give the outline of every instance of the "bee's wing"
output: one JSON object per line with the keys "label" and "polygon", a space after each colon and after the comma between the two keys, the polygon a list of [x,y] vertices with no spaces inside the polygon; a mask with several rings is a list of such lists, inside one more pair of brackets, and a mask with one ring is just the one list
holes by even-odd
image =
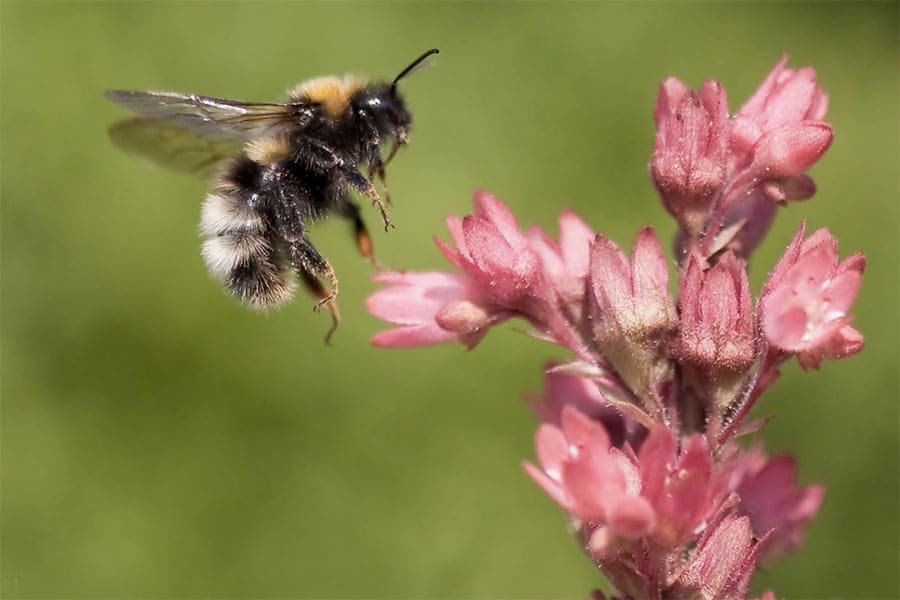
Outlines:
{"label": "bee's wing", "polygon": [[303,127],[313,118],[313,108],[312,104],[296,103],[248,103],[217,98],[171,92],[157,92],[112,90],[105,93],[107,98],[125,107],[140,116],[165,121],[174,126],[191,132],[195,135],[209,139],[245,140],[264,136],[284,127]]}
{"label": "bee's wing", "polygon": [[137,117],[121,121],[113,125],[108,132],[112,142],[123,151],[142,157],[156,165],[200,176],[208,179],[222,162],[240,148],[240,140],[218,140],[199,137],[189,130],[175,126],[164,120],[146,117]]}

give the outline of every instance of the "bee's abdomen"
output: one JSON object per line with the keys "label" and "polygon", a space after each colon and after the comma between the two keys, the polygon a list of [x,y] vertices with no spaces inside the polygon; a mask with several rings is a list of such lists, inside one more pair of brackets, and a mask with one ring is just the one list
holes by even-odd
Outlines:
{"label": "bee's abdomen", "polygon": [[203,204],[200,228],[202,234],[207,237],[202,248],[202,256],[212,276],[221,281],[230,292],[252,307],[258,309],[268,308],[288,301],[292,296],[295,285],[288,270],[280,267],[274,239],[263,216],[252,208],[235,192],[221,190],[209,195]]}

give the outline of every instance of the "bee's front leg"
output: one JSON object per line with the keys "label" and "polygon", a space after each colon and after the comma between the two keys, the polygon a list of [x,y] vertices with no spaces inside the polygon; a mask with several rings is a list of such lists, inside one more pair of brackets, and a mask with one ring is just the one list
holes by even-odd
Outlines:
{"label": "bee's front leg", "polygon": [[368,174],[368,179],[372,180],[373,176],[377,176],[381,183],[384,195],[384,204],[391,205],[391,200],[390,195],[386,181],[386,167],[396,154],[402,142],[394,141],[388,155],[385,159],[381,158],[380,146],[382,141],[377,129],[366,111],[360,111],[359,114],[361,120],[369,130],[368,155],[367,161],[369,165]]}
{"label": "bee's front leg", "polygon": [[341,171],[346,181],[354,188],[371,199],[373,204],[379,209],[384,225],[386,231],[394,226],[391,222],[387,212],[387,208],[385,203],[380,196],[371,181],[354,168],[349,167]]}
{"label": "bee's front leg", "polygon": [[298,141],[298,150],[296,154],[296,160],[305,162],[310,166],[323,172],[336,171],[346,183],[361,193],[369,197],[374,205],[379,209],[386,230],[393,227],[388,215],[386,206],[370,179],[358,171],[357,166],[347,162],[321,141],[308,137],[301,137]]}
{"label": "bee's front leg", "polygon": [[378,177],[381,183],[384,195],[385,204],[389,205],[392,204],[386,178],[386,167],[396,154],[401,144],[395,142],[392,146],[386,158],[382,160],[378,146],[373,148],[371,157],[369,162],[370,164],[368,175],[369,179],[372,179],[373,175]]}

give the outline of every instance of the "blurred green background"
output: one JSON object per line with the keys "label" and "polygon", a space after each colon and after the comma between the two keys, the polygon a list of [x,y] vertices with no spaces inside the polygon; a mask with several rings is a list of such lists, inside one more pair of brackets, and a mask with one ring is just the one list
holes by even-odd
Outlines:
{"label": "blurred green background", "polygon": [[380,259],[395,268],[446,268],[430,237],[444,234],[444,215],[468,213],[472,188],[489,188],[512,206],[521,222],[554,229],[558,212],[567,205],[624,245],[647,222],[668,238],[674,230],[648,182],[647,163],[653,140],[651,113],[659,81],[673,73],[695,88],[707,76],[724,82],[735,111],[785,51],[793,66],[814,65],[828,94],[837,140],[813,173],[820,190],[813,200],[784,209],[751,268],[756,290],[802,218],[835,232],[844,254],[863,249],[870,261],[855,314],[868,343],[863,354],[804,374],[793,362],[759,407],[777,417],[761,434],[769,450],[797,453],[803,482],[824,482],[829,496],[800,553],[765,570],[753,588],[773,587],[780,597],[898,597],[898,3],[759,4],[475,3],[4,3],[0,4],[2,148],[2,588],[4,597],[356,597],[579,598],[602,580],[567,534],[560,510],[521,473],[520,461],[532,458],[533,419],[520,397],[541,385],[541,365],[561,352],[522,334],[519,322],[494,331],[472,354],[455,345],[410,351],[374,350],[367,339],[384,325],[364,313],[363,298],[375,289],[342,221],[317,225],[312,238],[341,274],[343,323],[331,348],[321,343],[329,321],[304,296],[280,311],[260,316],[239,306],[204,272],[196,227],[205,184],[189,177],[151,168],[111,147],[105,129],[126,113],[101,97],[106,88],[171,89],[250,100],[271,100],[305,77],[351,71],[389,79],[422,50],[440,47],[437,64],[404,82],[403,90],[417,120],[411,143],[390,167],[396,229],[384,234],[374,210],[367,211]]}

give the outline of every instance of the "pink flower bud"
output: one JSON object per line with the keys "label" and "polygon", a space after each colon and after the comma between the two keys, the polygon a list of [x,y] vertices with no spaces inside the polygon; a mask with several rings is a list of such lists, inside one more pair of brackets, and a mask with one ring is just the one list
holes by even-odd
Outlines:
{"label": "pink flower bud", "polygon": [[862,334],[850,326],[849,312],[857,294],[866,261],[861,253],[854,254],[839,264],[836,241],[827,229],[820,229],[804,241],[805,224],[801,226],[765,285],[760,298],[760,312],[763,332],[770,345],[789,354],[796,355],[803,368],[818,368],[823,358],[843,358],[859,351],[863,344]]}
{"label": "pink flower bud", "polygon": [[752,299],[750,293],[745,264],[729,252],[724,255],[714,267],[704,271],[699,258],[691,255],[681,283],[679,293],[681,317],[678,336],[675,343],[675,350],[678,355],[698,365],[737,372],[747,369],[755,358],[756,351]]}
{"label": "pink flower bud", "polygon": [[[817,84],[815,70],[808,67],[795,70],[786,68],[788,58],[785,54],[767,76],[755,93],[741,108],[736,115],[736,120],[747,120],[755,124],[760,131],[776,129],[785,125],[802,121],[818,121],[825,117],[828,105],[828,97]],[[743,139],[751,145],[757,140]]]}
{"label": "pink flower bud", "polygon": [[634,243],[630,262],[614,242],[598,234],[591,248],[591,292],[588,296],[593,320],[593,331],[597,344],[624,382],[642,399],[641,408],[649,414],[659,414],[662,409],[656,400],[655,387],[669,376],[670,364],[665,355],[664,349],[675,326],[676,318],[673,302],[668,293],[668,268],[658,240],[652,228],[646,227],[639,232]]}
{"label": "pink flower bud", "polygon": [[528,239],[531,247],[541,260],[544,277],[557,293],[560,299],[572,310],[579,309],[583,302],[585,291],[585,283],[589,268],[589,248],[597,234],[580,217],[570,210],[564,210],[559,218],[559,242],[557,242],[541,228],[533,227],[528,233]]}
{"label": "pink flower bud", "polygon": [[657,516],[657,522],[652,535],[654,541],[666,548],[675,548],[686,544],[695,537],[694,530],[712,510],[713,491],[712,486],[712,460],[706,440],[701,434],[695,434],[688,438],[679,454],[674,436],[664,425],[658,425],[651,432],[640,448],[639,456],[642,484],[642,496],[650,502]]}
{"label": "pink flower bud", "polygon": [[448,218],[447,224],[456,245],[455,249],[436,239],[440,249],[450,261],[481,284],[486,294],[500,304],[511,305],[533,290],[540,278],[540,260],[532,249],[508,208],[491,194],[477,190],[474,194],[475,214],[459,219],[454,217]]}
{"label": "pink flower bud", "polygon": [[616,244],[607,238],[598,235],[591,248],[591,287],[596,310],[594,329],[598,341],[619,341],[626,338],[638,340],[650,337],[672,328],[675,322],[675,312],[668,290],[668,267],[659,242],[652,228],[646,227],[636,235],[630,262]]}
{"label": "pink flower bud", "polygon": [[824,498],[825,490],[821,485],[798,486],[795,460],[791,456],[783,455],[767,459],[761,448],[757,446],[742,454],[737,460],[732,473],[732,487],[740,497],[739,511],[750,519],[755,534],[760,537],[769,533],[769,541],[764,551],[765,556],[776,557],[792,551],[802,544],[805,527],[818,511]]}
{"label": "pink flower bud", "polygon": [[708,79],[698,92],[691,91],[675,78],[669,78],[661,85],[654,116],[657,127],[656,141],[651,162],[651,175],[667,209],[689,233],[696,234],[701,228],[711,202],[725,180],[728,143],[727,99],[724,88],[717,82]]}
{"label": "pink flower bud", "polygon": [[545,392],[542,397],[529,396],[529,404],[542,422],[560,427],[562,423],[562,414],[567,406],[571,406],[590,418],[600,422],[606,431],[613,446],[621,448],[627,436],[634,441],[634,432],[638,429],[635,422],[625,418],[617,411],[610,406],[608,401],[596,382],[586,378],[552,371],[545,372]]}
{"label": "pink flower bud", "polygon": [[757,542],[748,518],[727,515],[713,524],[703,536],[691,555],[689,561],[670,590],[669,597],[678,598],[695,598],[709,600],[724,598],[746,598],[750,580],[757,561],[762,541]]}
{"label": "pink flower bud", "polygon": [[571,405],[563,409],[561,428],[547,424],[541,425],[536,436],[536,452],[541,465],[540,469],[529,463],[524,464],[525,471],[565,510],[578,519],[608,526],[610,535],[631,539],[640,537],[653,529],[654,515],[648,502],[639,496],[640,482],[637,468],[625,454],[610,445],[609,437],[601,424],[587,417]]}
{"label": "pink flower bud", "polygon": [[749,256],[768,228],[774,216],[774,208],[769,203],[784,203],[790,200],[806,200],[815,193],[815,184],[805,172],[816,163],[830,146],[834,136],[831,125],[823,121],[828,105],[828,97],[817,84],[815,70],[810,68],[796,70],[786,69],[786,55],[768,75],[756,92],[740,110],[731,122],[728,164],[728,179],[717,217],[721,219],[723,229],[743,222],[737,234],[727,247],[742,257]]}
{"label": "pink flower bud", "polygon": [[456,333],[462,343],[469,348],[474,347],[486,334],[490,325],[494,323],[496,319],[492,313],[484,307],[468,300],[458,300],[445,305],[435,316],[435,322],[443,329]]}
{"label": "pink flower bud", "polygon": [[[827,122],[806,122],[795,125],[789,125],[764,133],[754,147],[753,171],[766,179],[784,179],[800,176],[818,160],[830,146],[833,139],[833,130]],[[799,193],[794,198],[805,196],[810,186],[806,181],[799,184],[783,184],[778,188],[782,199],[787,199],[787,191],[792,185],[797,187]]]}

